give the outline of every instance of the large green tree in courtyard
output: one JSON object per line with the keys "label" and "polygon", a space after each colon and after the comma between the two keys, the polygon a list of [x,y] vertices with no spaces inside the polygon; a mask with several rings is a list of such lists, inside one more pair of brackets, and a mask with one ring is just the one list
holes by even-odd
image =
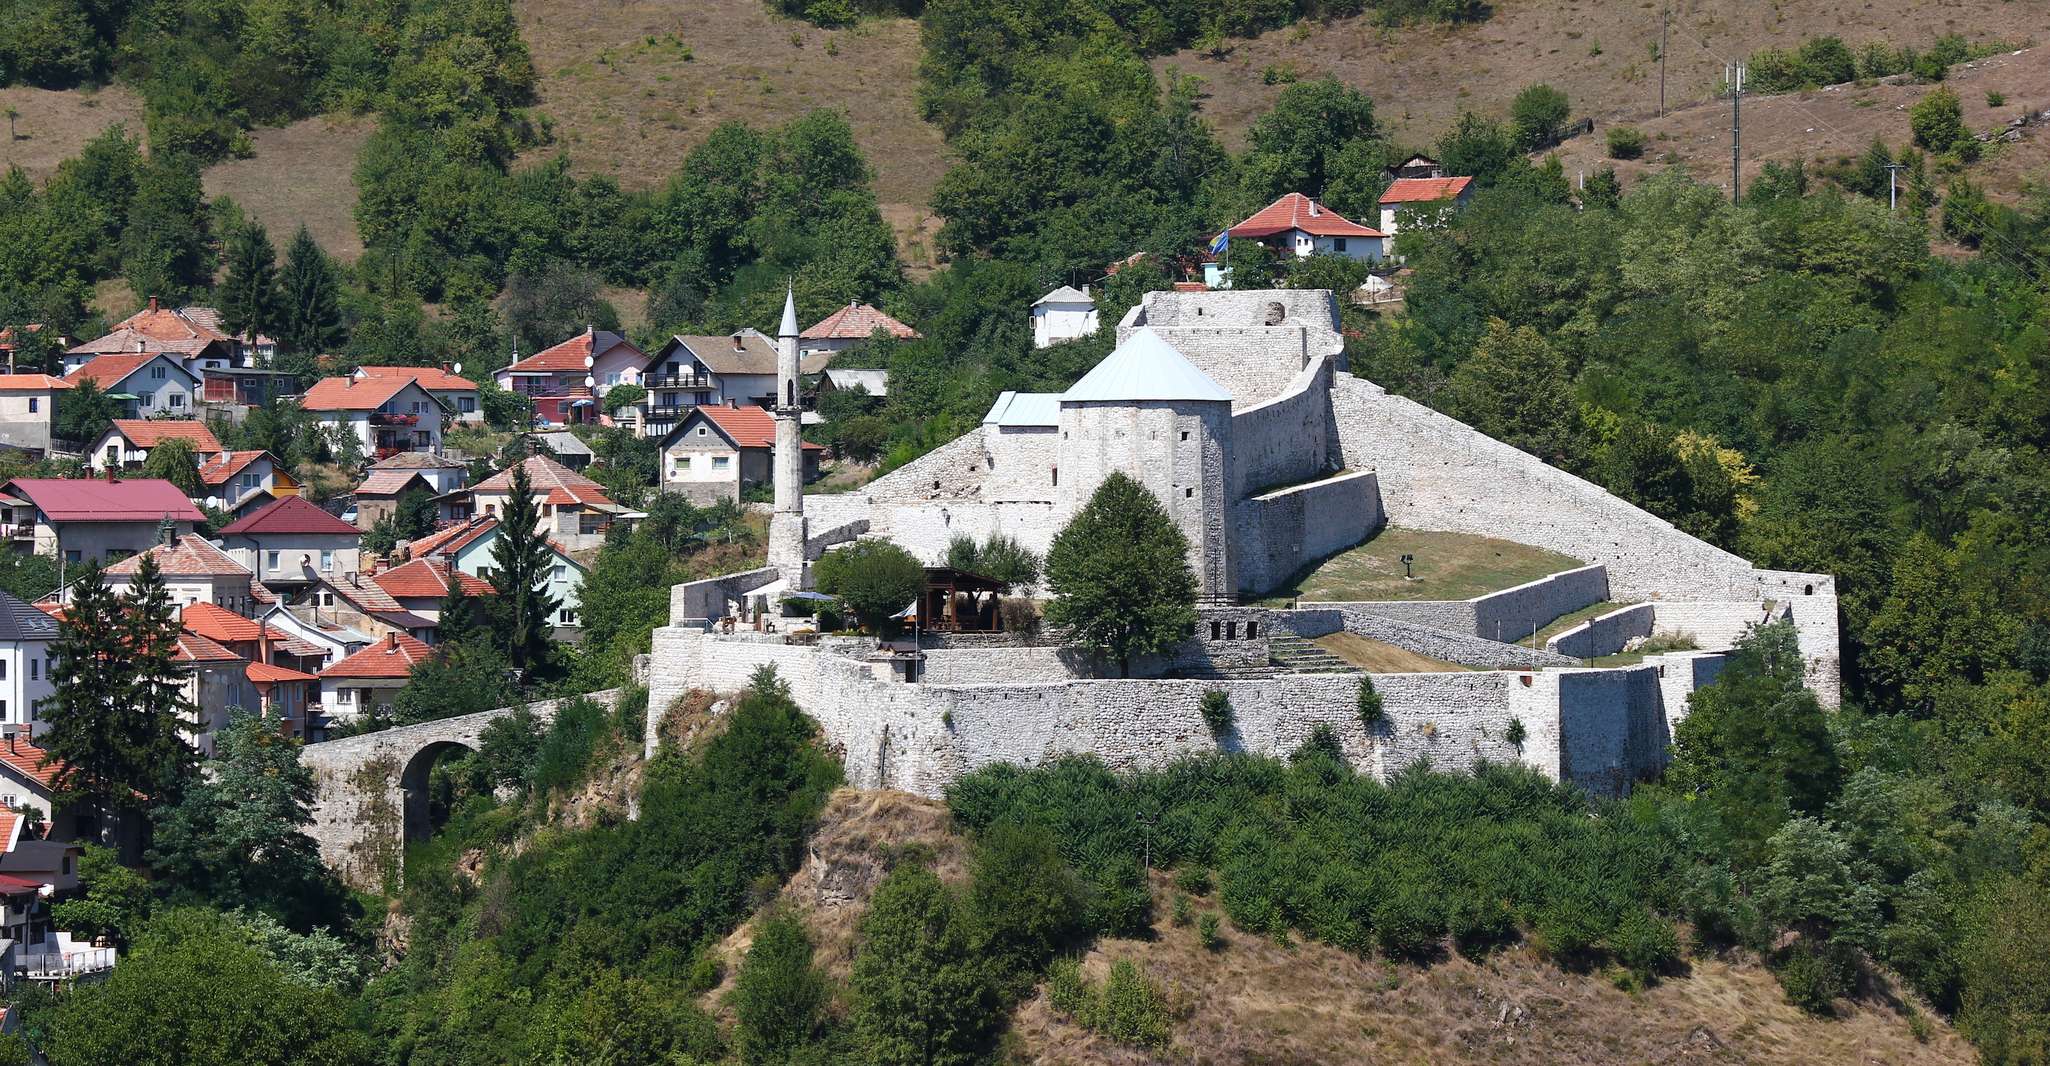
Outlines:
{"label": "large green tree in courtyard", "polygon": [[1128,674],[1133,656],[1162,651],[1184,638],[1194,621],[1195,577],[1187,561],[1188,543],[1151,492],[1123,473],[1114,473],[1097,489],[1086,506],[1055,539],[1046,559],[1046,580],[1055,598],[1046,611],[1049,623],[1070,629],[1074,641],[1118,662],[1121,674]]}

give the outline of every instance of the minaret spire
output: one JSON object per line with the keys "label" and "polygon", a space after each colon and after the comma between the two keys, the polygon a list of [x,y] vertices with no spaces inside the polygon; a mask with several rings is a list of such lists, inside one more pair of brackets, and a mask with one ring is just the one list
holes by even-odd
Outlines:
{"label": "minaret spire", "polygon": [[798,352],[799,330],[794,300],[794,286],[787,285],[785,302],[777,338],[776,396],[772,410],[775,423],[775,447],[773,463],[774,509],[770,526],[769,565],[779,568],[793,589],[806,585],[806,524],[803,514],[803,466],[799,388],[800,365]]}

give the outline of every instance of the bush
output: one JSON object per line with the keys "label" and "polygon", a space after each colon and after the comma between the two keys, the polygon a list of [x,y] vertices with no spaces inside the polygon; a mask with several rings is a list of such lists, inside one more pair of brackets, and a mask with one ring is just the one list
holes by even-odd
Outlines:
{"label": "bush", "polygon": [[1775,961],[1774,972],[1789,1003],[1811,1014],[1825,1016],[1833,1014],[1835,1000],[1853,991],[1855,976],[1855,959],[1850,949],[1833,942],[1820,942],[1804,937],[1782,951]]}
{"label": "bush", "polygon": [[1205,949],[1213,952],[1219,950],[1224,946],[1220,930],[1220,919],[1215,912],[1205,912],[1198,920],[1198,940]]}
{"label": "bush", "polygon": [[1173,925],[1177,927],[1186,927],[1192,923],[1193,916],[1190,898],[1185,894],[1177,891],[1172,898],[1171,911],[1171,920]]}
{"label": "bush", "polygon": [[1647,145],[1647,137],[1640,129],[1626,126],[1611,126],[1605,134],[1608,157],[1620,160],[1634,160],[1642,157]]}
{"label": "bush", "polygon": [[1506,741],[1520,750],[1527,738],[1527,729],[1522,720],[1518,718],[1512,720],[1507,729],[1505,735]]}
{"label": "bush", "polygon": [[1993,108],[1998,108],[2004,106],[2006,102],[2006,98],[2004,94],[2000,92],[1992,90],[1988,90],[1985,95],[1985,99],[1988,107]]}
{"label": "bush", "polygon": [[844,609],[855,616],[866,627],[879,633],[893,624],[892,616],[915,602],[924,584],[923,565],[909,551],[885,539],[864,539],[824,555],[816,565],[818,591],[836,597]]}
{"label": "bush", "polygon": [[1360,687],[1358,695],[1358,715],[1363,726],[1370,734],[1386,722],[1386,714],[1383,697],[1379,694],[1370,676],[1364,673],[1360,674]]}
{"label": "bush", "polygon": [[1960,100],[1956,93],[1946,87],[1940,87],[1929,92],[1910,109],[1909,118],[1915,144],[1937,153],[1950,151],[1961,141],[1970,139],[1970,134],[1963,121]]}
{"label": "bush", "polygon": [[1200,707],[1203,718],[1213,735],[1222,736],[1230,731],[1234,722],[1234,713],[1227,692],[1213,689],[1204,693]]}
{"label": "bush", "polygon": [[1137,1047],[1162,1048],[1168,1043],[1169,1025],[1166,1008],[1159,990],[1140,973],[1136,965],[1127,958],[1113,964],[1100,998],[1094,1028],[1115,1041]]}
{"label": "bush", "polygon": [[1607,939],[1610,952],[1641,983],[1648,983],[1680,956],[1678,938],[1671,922],[1659,918],[1643,908],[1626,913]]}
{"label": "bush", "polygon": [[1213,882],[1208,870],[1200,866],[1189,866],[1176,871],[1175,882],[1177,889],[1195,896],[1206,896],[1213,890]]}
{"label": "bush", "polygon": [[1523,151],[1530,152],[1556,144],[1570,112],[1570,102],[1565,93],[1541,82],[1525,88],[1516,96],[1511,109],[1511,123],[1518,146]]}

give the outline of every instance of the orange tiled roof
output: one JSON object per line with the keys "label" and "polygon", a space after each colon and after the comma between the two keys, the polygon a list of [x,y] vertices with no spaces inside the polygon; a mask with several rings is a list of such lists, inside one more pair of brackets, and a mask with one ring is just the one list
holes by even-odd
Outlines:
{"label": "orange tiled roof", "polygon": [[374,411],[412,384],[411,377],[329,377],[316,382],[301,398],[301,408],[310,411]]}
{"label": "orange tiled roof", "polygon": [[166,440],[179,439],[190,441],[201,455],[209,455],[224,451],[219,441],[204,423],[191,419],[114,419],[114,429],[138,448],[152,448]]}
{"label": "orange tiled roof", "polygon": [[265,450],[249,451],[223,451],[211,456],[200,465],[199,472],[202,482],[211,486],[224,485],[257,459],[269,456]]}
{"label": "orange tiled roof", "polygon": [[156,339],[174,340],[231,341],[225,333],[182,311],[161,306],[156,298],[151,298],[143,309],[113,325],[112,330],[131,330]]}
{"label": "orange tiled roof", "polygon": [[1318,236],[1343,237],[1351,236],[1372,237],[1386,236],[1379,231],[1353,222],[1300,193],[1288,193],[1228,230],[1232,237],[1259,238],[1295,230]]}
{"label": "orange tiled roof", "polygon": [[598,331],[588,326],[584,332],[518,361],[503,371],[513,373],[553,373],[581,371],[591,367],[596,360],[621,347],[625,347],[642,363],[647,362],[647,356],[617,333],[609,331]]}
{"label": "orange tiled roof", "polygon": [[[373,576],[372,580],[394,599],[445,597],[448,593],[451,570],[446,560],[420,558]],[[493,595],[495,590],[489,583],[470,575],[455,570],[454,575],[466,596]]]}
{"label": "orange tiled roof", "polygon": [[357,372],[360,377],[375,377],[402,378],[414,381],[429,391],[477,391],[477,384],[462,376],[440,367],[380,366],[361,366]]}
{"label": "orange tiled roof", "polygon": [[111,391],[146,364],[163,356],[158,351],[141,353],[100,355],[67,374],[64,380],[74,386],[86,381],[92,381],[103,391]]}
{"label": "orange tiled roof", "polygon": [[1472,177],[1446,177],[1442,178],[1401,178],[1394,180],[1380,198],[1379,203],[1383,205],[1416,202],[1431,202],[1453,199],[1462,193],[1472,181]]}
{"label": "orange tiled roof", "polygon": [[39,373],[37,374],[0,374],[0,390],[64,390],[72,387],[70,383],[61,378]]}
{"label": "orange tiled roof", "polygon": [[183,663],[218,662],[240,661],[241,657],[231,650],[210,639],[182,628],[178,637],[178,648],[175,661]]}
{"label": "orange tiled roof", "polygon": [[144,558],[155,558],[164,576],[220,576],[248,578],[253,576],[250,570],[197,534],[183,534],[172,544],[158,544],[144,552],[127,558],[105,568],[105,574],[133,576],[137,573]]}
{"label": "orange tiled roof", "polygon": [[0,760],[16,771],[46,788],[51,787],[56,776],[63,766],[62,761],[52,758],[45,764],[47,753],[28,737],[16,737],[9,740],[0,740]]}
{"label": "orange tiled roof", "polygon": [[[773,448],[775,444],[775,420],[765,408],[750,405],[707,405],[694,408],[695,412],[704,416],[738,447],[750,449]],[[814,451],[823,451],[822,446],[806,441],[803,448]],[[688,421],[687,417],[672,434],[679,432]]]}
{"label": "orange tiled roof", "polygon": [[800,333],[800,337],[807,340],[836,339],[866,340],[879,328],[900,339],[916,339],[921,336],[916,330],[891,316],[868,304],[851,302]]}
{"label": "orange tiled roof", "polygon": [[[529,456],[517,465],[525,468],[532,488],[552,504],[613,505],[602,486],[593,480],[569,469],[558,462],[545,456]],[[472,494],[479,495],[510,494],[514,467],[509,467],[471,488]]]}
{"label": "orange tiled roof", "polygon": [[288,668],[257,662],[250,662],[245,668],[245,673],[250,681],[260,683],[293,682],[293,681],[308,682],[318,680],[317,676]]}
{"label": "orange tiled roof", "polygon": [[497,517],[489,515],[474,517],[464,522],[434,532],[410,543],[407,548],[408,555],[415,560],[456,552],[487,534],[497,526]]}
{"label": "orange tiled roof", "polygon": [[393,634],[364,648],[322,671],[319,676],[323,678],[378,678],[401,679],[409,675],[413,665],[432,656],[432,648],[420,641],[404,634]]}

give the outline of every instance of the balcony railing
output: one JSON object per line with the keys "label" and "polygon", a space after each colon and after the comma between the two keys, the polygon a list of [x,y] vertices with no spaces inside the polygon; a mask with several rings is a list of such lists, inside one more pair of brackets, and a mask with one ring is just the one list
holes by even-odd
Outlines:
{"label": "balcony railing", "polygon": [[374,449],[374,459],[381,460],[406,452],[408,448],[396,446],[380,445]]}
{"label": "balcony railing", "polygon": [[696,389],[708,389],[716,387],[712,376],[691,374],[686,375],[652,376],[643,378],[643,386],[650,389],[665,388]]}
{"label": "balcony railing", "polygon": [[3,526],[9,539],[32,539],[35,532],[35,527],[33,523],[17,523]]}
{"label": "balcony railing", "polygon": [[418,415],[378,411],[370,413],[369,420],[372,425],[399,426],[412,426],[418,423]]}
{"label": "balcony railing", "polygon": [[64,952],[46,950],[41,946],[34,946],[16,955],[17,965],[30,980],[55,980],[94,974],[113,969],[118,961],[118,950],[113,948],[82,948]]}

